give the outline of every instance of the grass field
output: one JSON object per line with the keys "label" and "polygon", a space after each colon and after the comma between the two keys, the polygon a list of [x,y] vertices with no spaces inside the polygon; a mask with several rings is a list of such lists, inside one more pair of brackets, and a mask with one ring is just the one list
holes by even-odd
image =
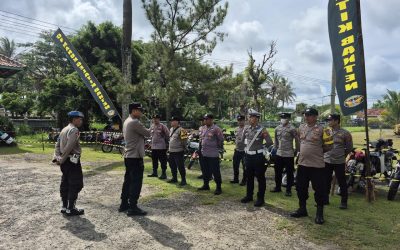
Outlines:
{"label": "grass field", "polygon": [[[399,249],[397,240],[400,229],[400,222],[397,218],[400,212],[400,197],[391,202],[386,200],[385,185],[380,185],[377,192],[377,200],[371,204],[366,201],[364,194],[358,193],[352,193],[349,198],[349,209],[344,211],[338,209],[339,203],[339,196],[335,195],[331,200],[331,204],[325,210],[326,225],[321,226],[315,225],[313,221],[315,210],[312,192],[308,201],[308,206],[310,217],[303,219],[291,219],[286,215],[291,211],[297,208],[297,199],[295,195],[289,198],[285,197],[282,193],[274,194],[267,192],[266,197],[266,209],[283,216],[277,216],[279,227],[284,233],[300,232],[309,239],[321,243],[328,242],[346,249]],[[237,202],[245,195],[245,188],[228,183],[232,175],[231,163],[223,161],[222,165],[223,171],[223,195],[215,196],[210,193],[197,193],[196,188],[203,184],[196,177],[199,173],[198,166],[194,166],[194,170],[188,170],[188,186],[183,188],[169,184],[156,178],[144,178],[144,183],[149,185],[156,186],[158,191],[142,202],[158,197],[169,197],[188,191],[195,192],[203,205],[213,205],[223,200],[231,200]],[[113,167],[103,170],[124,170],[122,156],[117,153],[103,153],[99,147],[90,146],[83,146],[82,162],[114,161]],[[15,147],[0,147],[0,156],[6,154],[33,153],[49,155],[49,162],[53,152],[54,145],[45,143],[44,152],[41,144],[29,143]],[[393,138],[395,148],[400,148],[400,138],[394,136],[392,130],[383,130],[381,135],[379,130],[370,130],[371,141],[380,138]],[[357,147],[363,147],[365,134],[359,131],[352,131],[354,142]],[[273,169],[267,169],[267,189],[271,189],[273,185]],[[233,151],[233,145],[226,145],[225,158],[231,159]],[[31,141],[41,141],[41,135],[31,137],[27,136],[17,139]],[[145,174],[150,173],[151,169],[149,158],[145,158]],[[84,169],[90,171],[94,166],[84,165]],[[213,183],[211,188],[215,187]]]}

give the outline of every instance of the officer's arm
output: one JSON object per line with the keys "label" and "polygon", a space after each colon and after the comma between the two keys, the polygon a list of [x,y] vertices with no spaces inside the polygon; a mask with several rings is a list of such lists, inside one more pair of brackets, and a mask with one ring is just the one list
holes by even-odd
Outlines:
{"label": "officer's arm", "polygon": [[293,135],[295,142],[295,148],[296,152],[299,152],[300,148],[300,143],[298,129],[294,128],[293,131]]}
{"label": "officer's arm", "polygon": [[167,127],[168,126],[163,125],[164,133],[164,137],[165,135],[166,140],[169,140],[169,131]]}
{"label": "officer's arm", "polygon": [[279,147],[279,142],[277,136],[277,129],[275,129],[274,134],[274,141],[275,141],[274,145],[275,149],[278,149]]}
{"label": "officer's arm", "polygon": [[58,162],[61,156],[60,145],[60,137],[58,137],[55,147],[54,155],[53,156],[53,160],[51,161],[55,162]]}
{"label": "officer's arm", "polygon": [[219,149],[223,149],[224,139],[223,133],[221,129],[217,129],[216,134],[217,139],[218,143],[218,146],[221,148]]}
{"label": "officer's arm", "polygon": [[72,128],[67,134],[67,143],[64,149],[64,152],[62,153],[60,163],[64,163],[69,156],[73,148],[76,144],[79,139],[79,130],[76,128]]}
{"label": "officer's arm", "polygon": [[274,144],[273,143],[273,142],[271,137],[267,130],[267,129],[264,128],[262,132],[262,135],[265,141],[265,146],[268,147]]}
{"label": "officer's arm", "polygon": [[346,156],[352,152],[353,148],[353,141],[352,136],[348,131],[345,135],[345,154]]}
{"label": "officer's arm", "polygon": [[145,137],[150,137],[151,133],[150,135],[150,129],[146,129],[145,127],[142,123],[138,122],[133,125],[133,129],[139,134]]}

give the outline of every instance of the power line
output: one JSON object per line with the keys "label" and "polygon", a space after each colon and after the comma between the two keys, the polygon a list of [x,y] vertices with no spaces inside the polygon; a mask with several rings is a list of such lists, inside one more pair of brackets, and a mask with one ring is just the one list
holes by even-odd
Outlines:
{"label": "power line", "polygon": [[[11,29],[3,28],[2,29],[7,31],[16,33],[31,37],[40,38],[39,36],[36,36],[37,34],[34,35],[26,33],[27,32],[19,32]],[[0,26],[3,27],[5,26]]]}
{"label": "power line", "polygon": [[[57,27],[60,27],[71,30],[75,32],[78,32],[78,30],[69,27],[56,24],[48,22],[33,18],[24,16],[19,14],[8,12],[9,11],[0,10],[0,12],[6,13],[10,15],[18,16],[26,19],[33,20],[37,22],[39,22],[50,25]],[[15,19],[22,21],[24,21],[25,20],[18,19],[14,17],[9,17]],[[3,14],[2,16],[4,16]]]}
{"label": "power line", "polygon": [[17,22],[8,20],[0,19],[0,20],[5,23],[3,23],[1,24],[13,25],[25,28],[27,28],[31,29],[31,28],[42,31],[46,31],[45,29],[35,26],[27,24]]}
{"label": "power line", "polygon": [[40,33],[31,32],[31,31],[25,29],[21,29],[14,27],[6,26],[2,24],[0,24],[0,27],[9,28],[7,29],[15,30],[21,32],[25,32],[26,34],[35,35],[39,35]]}

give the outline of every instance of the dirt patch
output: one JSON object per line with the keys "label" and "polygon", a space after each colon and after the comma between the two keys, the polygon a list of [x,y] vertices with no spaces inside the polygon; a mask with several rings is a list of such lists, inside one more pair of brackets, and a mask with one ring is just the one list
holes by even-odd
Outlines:
{"label": "dirt patch", "polygon": [[[131,218],[117,211],[119,204],[119,196],[123,178],[123,172],[112,170],[112,163],[91,163],[102,169],[85,172],[84,186],[77,205],[85,209],[86,214],[81,217],[64,217],[59,212],[59,188],[60,172],[58,167],[50,164],[48,156],[29,154],[22,155],[4,156],[0,159],[0,236],[0,249],[48,249],[61,248],[66,249],[163,249],[167,248],[178,249],[319,249],[327,248],[305,240],[299,234],[294,234],[282,227],[283,219],[279,212],[270,207],[257,209],[234,202],[223,202],[216,205],[201,205],[194,193],[185,193],[177,197],[150,200],[141,206],[150,213],[147,217]],[[155,187],[143,186],[142,197],[148,196],[157,191]]]}

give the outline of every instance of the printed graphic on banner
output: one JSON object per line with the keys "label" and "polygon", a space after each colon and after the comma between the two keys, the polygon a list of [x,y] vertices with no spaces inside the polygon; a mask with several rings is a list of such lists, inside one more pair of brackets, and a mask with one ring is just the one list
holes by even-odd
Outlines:
{"label": "printed graphic on banner", "polygon": [[364,57],[362,49],[362,31],[359,22],[360,18],[357,9],[357,0],[330,0],[328,7],[328,17],[329,33],[336,76],[336,87],[342,112],[345,116],[364,109],[366,100],[365,93],[366,83],[364,79],[365,73]]}
{"label": "printed graphic on banner", "polygon": [[92,72],[73,46],[68,39],[59,28],[53,35],[52,37],[55,42],[62,47],[68,59],[74,68],[78,73],[91,93],[93,97],[99,105],[104,114],[109,118],[116,116],[120,116],[109,97],[105,91],[102,86]]}

